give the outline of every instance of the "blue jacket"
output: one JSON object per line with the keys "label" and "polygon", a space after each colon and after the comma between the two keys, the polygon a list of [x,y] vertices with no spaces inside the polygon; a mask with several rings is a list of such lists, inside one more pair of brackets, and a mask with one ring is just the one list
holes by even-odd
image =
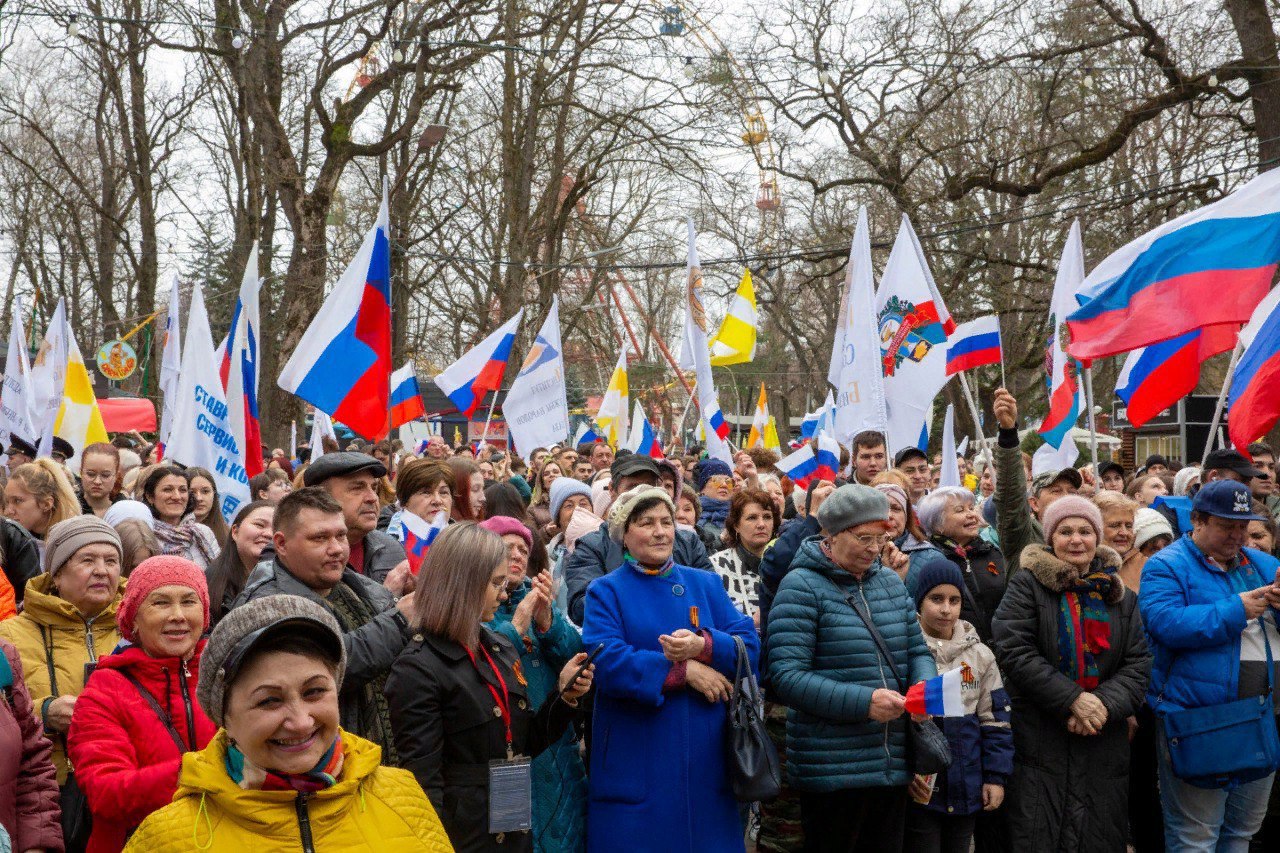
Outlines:
{"label": "blue jacket", "polygon": [[[558,741],[532,760],[532,806],[534,850],[567,853],[582,850],[585,845],[586,775],[579,753],[576,733],[570,728]],[[509,638],[519,653],[522,673],[527,682],[528,697],[535,711],[557,690],[559,672],[574,655],[583,650],[581,637],[559,608],[553,606],[552,624],[545,634],[538,631],[536,625],[530,625],[527,644],[511,621],[517,607],[531,590],[531,580],[525,579],[499,608],[487,627]]]}
{"label": "blue jacket", "polygon": [[870,697],[878,687],[905,692],[883,660],[866,625],[846,600],[849,596],[861,597],[908,685],[936,675],[935,662],[924,641],[913,604],[898,574],[876,562],[860,580],[834,564],[821,550],[821,536],[805,540],[773,602],[768,624],[770,681],[774,698],[788,707],[786,772],[792,786],[802,791],[824,792],[865,787],[906,785],[910,778],[906,762],[906,717],[886,724],[869,720]]}
{"label": "blue jacket", "polygon": [[728,724],[728,704],[710,702],[689,686],[664,689],[673,666],[662,653],[659,636],[684,628],[693,630],[692,608],[697,607],[697,626],[711,636],[710,666],[733,680],[737,658],[734,636],[742,639],[754,669],[759,642],[753,621],[734,606],[717,574],[676,564],[669,576],[647,576],[626,566],[593,582],[586,594],[583,640],[585,647],[606,646],[596,660],[596,693],[592,730],[588,822],[588,850],[612,853],[621,849],[677,853],[741,853],[744,849],[743,828],[725,767],[725,741]]}
{"label": "blue jacket", "polygon": [[[1146,701],[1158,713],[1230,702],[1237,699],[1242,632],[1246,626],[1245,609],[1238,592],[1272,583],[1280,563],[1276,558],[1251,548],[1243,548],[1235,586],[1226,572],[1210,564],[1202,552],[1187,533],[1149,559],[1143,569],[1139,606],[1154,660]],[[1280,649],[1271,650],[1280,658]]]}

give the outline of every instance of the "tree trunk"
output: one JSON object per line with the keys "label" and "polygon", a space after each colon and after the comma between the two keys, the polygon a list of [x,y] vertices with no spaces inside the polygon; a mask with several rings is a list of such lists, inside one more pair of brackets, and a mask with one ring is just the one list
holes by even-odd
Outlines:
{"label": "tree trunk", "polygon": [[1253,111],[1255,137],[1258,141],[1259,171],[1267,171],[1280,163],[1280,56],[1272,18],[1266,0],[1225,0],[1225,6],[1232,19],[1241,48],[1241,57],[1245,78],[1248,82]]}

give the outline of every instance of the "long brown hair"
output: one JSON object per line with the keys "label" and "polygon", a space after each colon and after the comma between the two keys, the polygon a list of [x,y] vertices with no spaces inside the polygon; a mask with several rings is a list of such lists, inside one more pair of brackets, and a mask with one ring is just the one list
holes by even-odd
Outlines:
{"label": "long brown hair", "polygon": [[[222,512],[221,499],[214,476],[209,470],[198,467],[191,467],[187,469],[189,490],[194,479],[199,478],[205,479],[213,489],[213,499],[210,509],[205,518],[195,518],[199,522],[205,524],[213,533],[217,541],[221,542],[225,540],[229,534],[230,528]],[[191,504],[194,508],[194,496]]]}
{"label": "long brown hair", "polygon": [[506,565],[507,549],[500,537],[472,522],[458,522],[448,526],[435,539],[419,572],[414,598],[413,625],[416,630],[449,639],[467,648],[475,648],[479,638],[480,617],[488,585],[497,566]]}
{"label": "long brown hair", "polygon": [[471,505],[471,478],[474,474],[479,473],[479,466],[473,461],[464,457],[455,456],[448,459],[446,463],[453,475],[451,486],[453,493],[453,516],[456,520],[469,521],[478,521],[483,519],[478,518]]}

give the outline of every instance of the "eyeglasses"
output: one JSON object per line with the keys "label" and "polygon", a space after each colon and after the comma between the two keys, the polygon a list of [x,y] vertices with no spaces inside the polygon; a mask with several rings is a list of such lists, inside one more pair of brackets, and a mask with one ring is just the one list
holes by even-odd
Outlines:
{"label": "eyeglasses", "polygon": [[733,487],[733,480],[731,476],[721,475],[713,475],[707,479],[708,485],[715,486]]}
{"label": "eyeglasses", "polygon": [[877,548],[883,547],[891,538],[888,534],[853,534],[852,538],[864,548],[869,548],[873,546]]}

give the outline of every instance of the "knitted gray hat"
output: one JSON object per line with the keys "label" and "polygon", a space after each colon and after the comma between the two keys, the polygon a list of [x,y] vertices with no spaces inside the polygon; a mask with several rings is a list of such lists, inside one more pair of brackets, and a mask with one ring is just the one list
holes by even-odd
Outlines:
{"label": "knitted gray hat", "polygon": [[643,500],[653,498],[658,499],[668,507],[674,517],[676,509],[670,496],[662,487],[641,485],[633,488],[617,497],[613,504],[608,517],[608,529],[610,537],[615,541],[621,543],[628,523],[634,513],[635,507]]}
{"label": "knitted gray hat", "polygon": [[818,520],[823,530],[832,535],[867,522],[880,521],[889,521],[889,501],[886,495],[874,488],[858,484],[847,484],[834,490],[822,503],[817,513]]}
{"label": "knitted gray hat", "polygon": [[43,565],[45,572],[52,575],[62,568],[81,547],[92,544],[107,544],[113,546],[122,560],[123,552],[121,541],[114,528],[94,514],[73,516],[57,523],[47,532]]}
{"label": "knitted gray hat", "polygon": [[273,595],[251,601],[231,610],[213,630],[201,659],[196,698],[207,715],[218,726],[223,726],[227,686],[234,681],[250,651],[264,639],[295,632],[314,641],[331,652],[338,660],[336,675],[337,686],[340,691],[347,660],[341,629],[332,615],[323,607],[305,598],[292,595]]}

